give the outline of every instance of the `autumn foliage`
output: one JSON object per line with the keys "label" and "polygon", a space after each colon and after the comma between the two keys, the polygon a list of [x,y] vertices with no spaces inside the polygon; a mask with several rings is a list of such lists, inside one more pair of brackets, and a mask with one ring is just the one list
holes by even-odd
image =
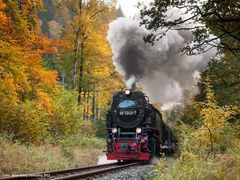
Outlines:
{"label": "autumn foliage", "polygon": [[5,133],[12,134],[13,137],[24,141],[34,142],[34,141],[38,142],[41,133],[43,133],[44,126],[41,125],[45,123],[43,118],[41,116],[45,113],[38,112],[39,108],[43,112],[51,114],[52,110],[52,100],[50,94],[58,91],[57,84],[57,73],[53,71],[48,71],[43,68],[43,63],[41,57],[42,53],[54,53],[53,43],[38,31],[37,16],[35,9],[42,6],[39,0],[36,4],[32,1],[27,1],[22,4],[13,0],[6,1],[6,3],[0,0],[0,72],[0,96],[1,114],[0,123],[1,133]]}
{"label": "autumn foliage", "polygon": [[[92,121],[96,123],[104,118],[104,110],[108,104],[112,93],[116,88],[120,86],[121,81],[119,77],[116,73],[110,60],[111,54],[109,46],[105,37],[108,27],[108,23],[112,20],[114,12],[111,6],[97,0],[92,0],[87,3],[82,4],[81,12],[71,15],[71,8],[79,7],[77,1],[48,1],[56,4],[59,8],[54,9],[59,14],[55,19],[44,22],[48,6],[44,6],[43,0],[34,1],[30,0],[19,1],[11,0],[6,1],[0,0],[0,107],[0,134],[6,134],[10,139],[26,143],[33,143],[37,144],[50,139],[60,139],[65,136],[79,133],[88,136],[94,134]],[[71,87],[73,67],[73,57],[75,52],[76,58],[76,65],[75,69],[76,87],[72,90],[65,90]],[[41,28],[46,28],[46,23],[49,33]],[[76,55],[75,48],[79,49]],[[43,16],[41,20],[40,16],[42,12]],[[79,28],[79,34],[75,31]],[[75,41],[77,41],[77,47]]]}

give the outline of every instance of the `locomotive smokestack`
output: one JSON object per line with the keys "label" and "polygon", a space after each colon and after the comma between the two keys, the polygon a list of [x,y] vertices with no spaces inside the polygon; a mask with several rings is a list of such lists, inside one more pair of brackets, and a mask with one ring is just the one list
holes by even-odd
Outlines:
{"label": "locomotive smokestack", "polygon": [[[111,23],[109,25],[109,29],[107,38],[110,43],[113,54],[112,58],[116,69],[126,80],[126,86],[132,88],[136,81],[136,76],[139,85],[143,88],[143,90],[149,97],[151,103],[158,103],[163,104],[166,109],[169,109],[182,101],[182,90],[190,90],[190,92],[197,92],[196,79],[196,75],[206,67],[211,57],[217,53],[216,48],[213,48],[209,51],[201,55],[188,56],[182,54],[182,48],[184,48],[186,44],[190,42],[192,38],[192,32],[185,30],[169,30],[166,34],[160,41],[155,42],[154,46],[144,43],[143,37],[152,32],[141,26],[139,26],[140,20],[137,14],[132,20],[125,17],[120,17]],[[176,8],[171,8],[168,13],[170,18],[178,17],[185,12],[183,12]],[[166,31],[166,29],[162,29],[155,33],[162,33]],[[186,24],[185,27],[189,27],[192,25]]]}

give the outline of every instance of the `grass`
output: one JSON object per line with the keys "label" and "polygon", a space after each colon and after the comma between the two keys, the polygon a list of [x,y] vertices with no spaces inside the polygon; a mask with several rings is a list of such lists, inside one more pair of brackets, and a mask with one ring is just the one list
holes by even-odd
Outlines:
{"label": "grass", "polygon": [[208,180],[223,180],[221,179],[235,180],[240,179],[240,140],[234,140],[231,147],[228,148],[224,153],[207,156],[200,156],[187,151],[181,152],[180,156],[173,158],[162,158],[156,167],[158,171],[158,175],[152,179],[163,179],[170,180],[174,179],[181,180],[189,180],[194,179],[203,180],[207,179]]}
{"label": "grass", "polygon": [[104,140],[93,137],[85,137],[73,136],[61,140],[55,144],[49,143],[45,143],[41,145],[29,145],[29,146],[22,144],[16,142],[14,143],[7,139],[0,136],[0,176],[6,174],[17,174],[37,172],[54,170],[93,165],[97,164],[98,157],[102,152],[104,148]]}

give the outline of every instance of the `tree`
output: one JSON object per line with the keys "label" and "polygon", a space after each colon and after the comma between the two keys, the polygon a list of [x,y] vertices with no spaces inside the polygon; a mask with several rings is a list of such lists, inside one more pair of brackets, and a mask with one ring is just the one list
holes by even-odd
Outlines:
{"label": "tree", "polygon": [[216,100],[214,96],[214,92],[210,83],[209,84],[209,79],[207,79],[206,84],[206,101],[200,104],[201,108],[200,112],[202,119],[202,124],[197,130],[195,133],[199,140],[200,146],[205,148],[209,150],[209,153],[213,152],[219,149],[224,143],[225,137],[225,135],[226,137],[228,132],[226,130],[229,125],[229,124],[228,120],[232,117],[231,116],[235,114],[236,107],[230,106],[218,106]]}
{"label": "tree", "polygon": [[[0,40],[0,103],[1,107],[0,114],[0,121],[1,133],[9,133],[14,135],[14,138],[19,138],[20,140],[27,141],[31,139],[38,141],[44,130],[46,121],[43,117],[47,114],[51,114],[52,108],[52,100],[50,94],[55,92],[58,90],[57,85],[56,72],[44,70],[41,58],[41,54],[46,52],[49,53],[55,52],[54,44],[44,36],[39,33],[37,14],[36,10],[42,8],[42,4],[41,1],[16,1],[12,0],[4,1],[0,0],[0,17],[1,15]],[[34,109],[39,109],[39,111],[33,110]],[[36,136],[33,135],[35,130]]]}
{"label": "tree", "polygon": [[84,5],[82,0],[73,0],[69,1],[63,0],[65,1],[59,2],[59,6],[62,6],[62,10],[63,8],[69,10],[67,11],[68,15],[72,18],[69,21],[69,22],[68,26],[71,27],[69,32],[67,32],[68,34],[70,33],[73,40],[73,45],[74,53],[73,60],[72,77],[72,81],[71,88],[74,90],[76,86],[77,71],[78,63],[81,64],[81,62],[79,62],[79,54],[81,54],[80,48],[81,50],[83,47],[84,39],[83,28],[83,22],[84,20],[82,12],[83,12],[83,7]]}
{"label": "tree", "polygon": [[[79,7],[79,1],[73,1],[71,5],[68,0],[68,5],[64,5],[67,7],[69,13],[71,12],[72,16],[69,22],[68,28],[64,29],[65,33],[63,37],[69,39],[72,45],[69,49],[62,49],[62,50],[59,62],[60,68],[68,81],[71,80],[71,87],[75,87],[78,86],[78,100],[79,104],[89,104],[85,111],[89,113],[92,108],[96,113],[96,107],[94,104],[90,109],[90,102],[97,102],[96,94],[101,97],[100,99],[108,99],[110,95],[101,98],[102,91],[109,89],[115,90],[117,83],[113,82],[115,78],[119,79],[119,77],[116,73],[110,59],[111,55],[110,49],[105,37],[106,37],[109,22],[114,18],[114,7],[99,0],[92,0],[81,4],[81,14]],[[111,87],[106,87],[99,89],[102,87],[101,83],[106,83]],[[78,47],[74,41],[71,41],[74,39],[78,41]],[[77,29],[79,33],[77,37],[76,31]],[[76,53],[76,46],[78,48],[78,53]],[[70,73],[74,72],[75,76]],[[75,64],[71,67],[71,63]],[[74,78],[79,80],[77,82]],[[109,100],[104,100],[105,102]]]}
{"label": "tree", "polygon": [[[184,50],[189,54],[196,53],[195,49],[200,53],[208,50],[209,45],[212,47],[216,47],[223,51],[228,51],[234,54],[240,51],[240,5],[238,0],[230,0],[226,1],[216,0],[199,1],[195,0],[171,1],[166,1],[156,0],[151,4],[150,8],[144,7],[141,11],[141,16],[142,20],[141,24],[146,26],[146,28],[154,31],[143,39],[147,42],[153,42],[160,39],[167,31],[174,30],[189,30],[193,31],[194,37],[191,44],[188,45]],[[176,19],[171,18],[174,12],[174,7],[184,12],[180,17],[174,18]],[[166,30],[161,33],[155,33],[159,28],[163,29],[166,28]],[[172,13],[167,13],[169,9],[173,9]],[[191,24],[189,27],[189,23]],[[210,35],[213,34],[214,36]]]}
{"label": "tree", "polygon": [[[235,59],[232,55],[226,54],[224,58],[216,60],[212,60],[209,64],[208,68],[202,73],[202,81],[204,82],[208,78],[212,85],[212,88],[215,94],[215,97],[217,101],[220,106],[229,105],[233,105],[239,107],[240,107],[240,102],[239,98],[240,88],[239,73],[240,75],[240,63],[236,57]],[[206,89],[206,87],[204,83],[200,83],[200,88],[202,96],[199,95],[198,99],[205,99],[205,93],[203,93]]]}
{"label": "tree", "polygon": [[[154,43],[154,41],[160,40],[168,31],[176,30],[180,31],[191,31],[193,35],[192,41],[183,49],[185,53],[192,54],[205,52],[214,47],[217,47],[221,55],[211,60],[207,68],[201,75],[202,78],[199,83],[200,91],[199,95],[194,99],[198,102],[203,102],[207,100],[207,96],[205,92],[207,88],[205,81],[207,80],[211,83],[212,89],[215,95],[216,106],[229,106],[233,105],[237,107],[238,111],[240,106],[238,96],[239,98],[240,87],[239,83],[240,63],[239,59],[240,49],[240,20],[240,3],[236,0],[222,1],[218,0],[196,1],[189,0],[179,1],[163,1],[155,0],[149,8],[145,6],[141,11],[142,25],[147,26],[145,27],[153,32],[143,39],[147,42]],[[235,121],[239,121],[239,113],[237,113],[231,118]],[[173,14],[178,11],[182,11],[181,15],[177,17]],[[186,112],[190,109],[186,108]],[[187,113],[186,117],[189,117]]]}

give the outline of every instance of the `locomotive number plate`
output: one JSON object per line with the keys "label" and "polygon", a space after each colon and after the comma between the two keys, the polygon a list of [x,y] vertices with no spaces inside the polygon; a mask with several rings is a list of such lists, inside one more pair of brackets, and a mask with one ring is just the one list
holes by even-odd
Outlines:
{"label": "locomotive number plate", "polygon": [[135,110],[120,110],[119,113],[119,115],[123,115],[121,116],[126,115],[128,116],[137,115],[137,111]]}

